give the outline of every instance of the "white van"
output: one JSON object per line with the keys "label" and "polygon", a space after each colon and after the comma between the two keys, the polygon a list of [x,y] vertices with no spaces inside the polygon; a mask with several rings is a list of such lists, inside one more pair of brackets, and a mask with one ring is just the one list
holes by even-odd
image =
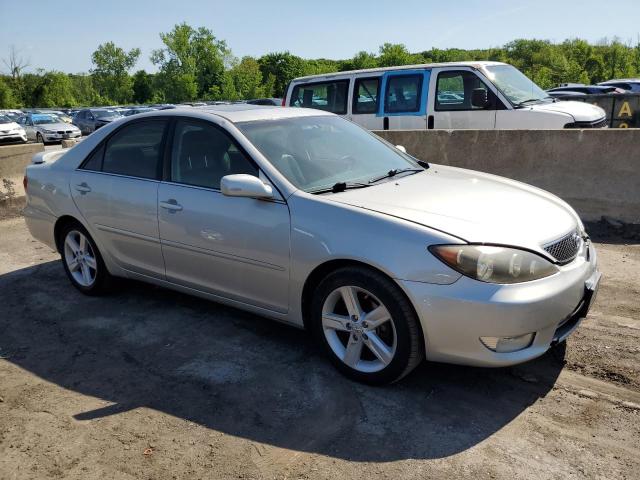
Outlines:
{"label": "white van", "polygon": [[406,129],[534,129],[581,128],[599,128],[608,125],[604,109],[588,103],[569,101],[556,101],[512,65],[498,62],[479,61],[416,65],[351,71],[302,77],[290,81],[283,102],[285,106],[314,108],[339,114],[371,130]]}

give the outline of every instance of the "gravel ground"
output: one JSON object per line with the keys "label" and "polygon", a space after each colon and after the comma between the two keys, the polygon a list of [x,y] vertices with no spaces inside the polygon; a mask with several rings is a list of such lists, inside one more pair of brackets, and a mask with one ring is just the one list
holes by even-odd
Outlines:
{"label": "gravel ground", "polygon": [[0,220],[0,479],[69,479],[328,478],[484,478],[525,479],[567,478],[638,479],[640,457],[640,246],[610,232],[596,237],[604,279],[592,313],[568,341],[534,362],[508,369],[486,370],[426,363],[399,384],[375,389],[344,380],[325,360],[304,332],[226,307],[151,286],[125,281],[120,291],[104,299],[83,296],[69,285],[57,255],[31,239],[20,216]]}

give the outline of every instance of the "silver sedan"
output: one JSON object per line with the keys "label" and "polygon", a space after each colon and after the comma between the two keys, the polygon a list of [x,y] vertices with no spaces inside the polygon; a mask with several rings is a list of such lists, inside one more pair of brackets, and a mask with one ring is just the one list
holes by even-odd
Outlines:
{"label": "silver sedan", "polygon": [[422,162],[339,116],[313,110],[235,105],[193,109],[175,109],[138,115],[110,123],[67,152],[39,153],[26,171],[27,196],[26,221],[33,236],[60,252],[70,282],[82,292],[91,295],[106,292],[118,277],[132,278],[193,294],[310,330],[342,372],[354,379],[375,384],[397,381],[424,359],[480,366],[505,366],[533,359],[567,337],[587,314],[600,280],[595,251],[576,212],[560,199],[542,190],[492,175]]}

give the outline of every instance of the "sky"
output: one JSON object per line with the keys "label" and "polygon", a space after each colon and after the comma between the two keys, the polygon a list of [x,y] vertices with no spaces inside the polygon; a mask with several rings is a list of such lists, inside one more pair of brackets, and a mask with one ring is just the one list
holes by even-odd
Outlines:
{"label": "sky", "polygon": [[[640,0],[619,0],[609,3],[598,0],[420,0],[367,1],[353,0],[292,1],[288,0],[238,0],[234,1],[200,0],[84,0],[60,3],[49,0],[0,0],[0,59],[6,58],[10,46],[14,45],[30,64],[29,71],[39,68],[75,73],[88,71],[91,67],[91,53],[103,42],[111,41],[126,49],[137,47],[143,51],[135,69],[156,70],[149,58],[151,51],[162,46],[158,33],[170,31],[175,24],[185,21],[194,27],[204,26],[212,30],[218,39],[224,39],[237,57],[248,55],[256,56],[275,51],[287,51],[305,58],[345,59],[362,50],[376,52],[383,42],[404,43],[412,53],[435,48],[484,48],[500,46],[516,38],[535,38],[556,41],[578,37],[594,42],[607,38],[619,37],[623,41],[637,43],[640,32]],[[6,74],[6,66],[0,61],[0,71]]]}

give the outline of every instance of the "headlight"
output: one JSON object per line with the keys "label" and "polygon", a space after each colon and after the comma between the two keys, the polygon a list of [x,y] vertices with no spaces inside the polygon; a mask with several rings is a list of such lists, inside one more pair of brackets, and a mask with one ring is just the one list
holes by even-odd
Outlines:
{"label": "headlight", "polygon": [[54,131],[45,129],[45,130],[42,131],[47,134],[53,134],[57,132]]}
{"label": "headlight", "polygon": [[495,246],[473,245],[436,245],[428,248],[434,255],[450,267],[468,277],[485,282],[507,284],[525,282],[550,276],[559,271],[556,266],[541,256],[527,251],[513,248]]}

